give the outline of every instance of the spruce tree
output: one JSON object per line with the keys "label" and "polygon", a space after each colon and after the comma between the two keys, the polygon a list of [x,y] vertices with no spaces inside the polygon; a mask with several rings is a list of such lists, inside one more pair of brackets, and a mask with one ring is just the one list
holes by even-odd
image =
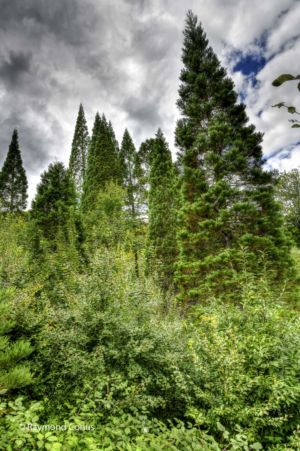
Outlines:
{"label": "spruce tree", "polygon": [[25,209],[27,204],[27,192],[28,184],[26,174],[23,166],[20,149],[19,147],[18,134],[17,130],[14,130],[13,133],[7,156],[0,174],[0,210],[8,212],[19,212]]}
{"label": "spruce tree", "polygon": [[104,115],[101,118],[97,112],[95,119],[91,141],[88,154],[87,169],[84,183],[82,205],[84,211],[92,210],[97,198],[99,191],[104,189],[107,183],[111,181],[121,183],[121,173],[119,157],[116,147],[116,143],[112,134],[112,127],[110,127]]}
{"label": "spruce tree", "polygon": [[82,104],[80,104],[79,109],[78,115],[76,123],[71,152],[69,164],[69,169],[74,182],[77,194],[81,197],[86,168],[87,156],[89,140],[89,135],[86,121],[84,111]]}
{"label": "spruce tree", "polygon": [[282,220],[274,199],[272,174],[263,169],[263,159],[261,145],[262,135],[256,132],[254,126],[248,125],[244,104],[238,104],[233,82],[228,77],[208,43],[206,36],[196,17],[190,11],[187,16],[182,57],[184,67],[181,73],[178,105],[183,117],[178,122],[176,132],[176,142],[180,149],[179,156],[180,170],[182,174],[182,207],[180,211],[180,231],[179,235],[180,253],[177,274],[177,280],[181,290],[181,299],[185,302],[197,302],[205,300],[209,291],[220,296],[227,293],[233,293],[240,283],[239,277],[245,268],[258,275],[263,267],[268,269],[274,280],[285,276],[289,265],[288,248],[282,229]]}
{"label": "spruce tree", "polygon": [[139,244],[139,237],[141,230],[141,216],[143,212],[144,188],[141,182],[141,166],[139,157],[131,137],[127,129],[126,129],[123,136],[120,152],[119,154],[120,158],[121,173],[123,185],[126,191],[126,197],[125,201],[129,217],[130,227],[133,232],[134,238],[133,248],[135,259],[135,264],[136,274],[139,275],[139,260],[138,256]]}
{"label": "spruce tree", "polygon": [[113,141],[116,153],[119,153],[119,144],[116,138],[116,137],[111,121],[109,121],[108,126],[108,131],[112,140]]}
{"label": "spruce tree", "polygon": [[140,186],[138,176],[140,172],[140,165],[136,150],[134,144],[130,135],[127,129],[126,129],[123,136],[120,153],[120,160],[123,184],[126,189],[127,193],[127,205],[130,211],[133,218],[137,218],[139,216],[140,202],[139,204]]}
{"label": "spruce tree", "polygon": [[58,162],[49,165],[48,169],[42,174],[40,183],[37,188],[37,192],[35,198],[32,203],[31,216],[38,235],[37,237],[40,245],[43,241],[51,251],[57,251],[59,241],[67,243],[71,242],[70,235],[72,228],[71,224],[74,220],[74,215],[76,203],[76,197],[74,184],[69,172],[67,171],[62,163]]}
{"label": "spruce tree", "polygon": [[157,271],[159,277],[161,286],[165,289],[170,287],[173,281],[174,265],[177,252],[176,245],[176,182],[175,171],[170,150],[161,130],[159,129],[154,140],[152,140],[152,146],[149,160],[150,164],[149,189],[149,208],[147,238],[147,250],[146,254],[147,268],[148,274]]}

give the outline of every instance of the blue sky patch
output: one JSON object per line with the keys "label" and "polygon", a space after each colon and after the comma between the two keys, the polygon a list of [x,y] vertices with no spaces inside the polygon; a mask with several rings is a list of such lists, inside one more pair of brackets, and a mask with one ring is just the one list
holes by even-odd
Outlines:
{"label": "blue sky patch", "polygon": [[249,55],[242,56],[234,68],[234,71],[241,71],[243,75],[248,76],[252,75],[256,75],[264,66],[266,64],[266,60],[262,55],[254,54],[247,54]]}

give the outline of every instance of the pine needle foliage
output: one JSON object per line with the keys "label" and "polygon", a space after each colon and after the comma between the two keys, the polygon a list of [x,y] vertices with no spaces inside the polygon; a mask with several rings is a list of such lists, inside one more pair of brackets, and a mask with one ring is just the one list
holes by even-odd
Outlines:
{"label": "pine needle foliage", "polygon": [[166,289],[172,284],[174,269],[174,265],[177,253],[176,242],[176,198],[177,200],[175,169],[172,161],[172,157],[167,143],[161,130],[159,129],[154,140],[152,142],[150,157],[149,196],[149,207],[147,237],[147,248],[146,252],[147,266],[148,274],[157,271],[162,287]]}
{"label": "pine needle foliage", "polygon": [[80,103],[78,115],[76,123],[71,152],[69,164],[69,169],[75,185],[76,191],[78,196],[81,196],[83,187],[83,182],[85,177],[87,158],[88,149],[89,141],[89,135],[86,121],[83,107]]}
{"label": "pine needle foliage", "polygon": [[108,182],[112,181],[121,183],[121,172],[119,156],[117,150],[117,146],[112,127],[107,121],[104,115],[101,117],[97,112],[95,119],[88,155],[87,168],[83,190],[82,207],[84,211],[91,211],[95,204],[99,191],[103,190]]}
{"label": "pine needle foliage", "polygon": [[13,132],[12,138],[7,155],[6,159],[4,162],[3,167],[0,173],[0,210],[8,212],[19,212],[26,209],[27,203],[27,194],[28,184],[26,174],[24,169],[20,150],[17,130],[15,129]]}
{"label": "pine needle foliage", "polygon": [[262,137],[248,121],[245,111],[245,105],[238,103],[233,83],[219,63],[196,16],[189,12],[186,21],[182,59],[184,66],[181,73],[178,106],[183,116],[178,122],[176,132],[176,142],[179,149],[179,161],[182,174],[182,206],[179,213],[180,227],[179,237],[180,253],[177,274],[177,280],[181,290],[180,299],[184,302],[205,302],[208,288],[219,295],[233,293],[237,286],[238,277],[245,265],[245,248],[247,252],[246,264],[251,273],[258,273],[266,266],[274,280],[285,278],[290,267],[289,246],[282,228],[282,220],[277,203],[274,200],[273,178],[270,172],[265,171],[261,145]]}

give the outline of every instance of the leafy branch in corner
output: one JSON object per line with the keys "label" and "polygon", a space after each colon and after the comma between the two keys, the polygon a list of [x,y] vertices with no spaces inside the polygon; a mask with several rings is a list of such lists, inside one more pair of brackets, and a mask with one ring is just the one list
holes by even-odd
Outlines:
{"label": "leafy branch in corner", "polygon": [[[290,74],[281,74],[280,76],[275,79],[272,83],[273,86],[278,87],[280,86],[287,81],[300,80],[300,75],[294,76]],[[299,113],[294,106],[290,106],[285,104],[285,102],[280,102],[272,106],[273,107],[281,108],[283,107],[287,109],[288,113],[300,115],[300,111]],[[300,128],[300,121],[299,121],[295,119],[290,119],[289,122],[293,123],[292,128]],[[300,91],[300,81],[297,86],[299,91]]]}

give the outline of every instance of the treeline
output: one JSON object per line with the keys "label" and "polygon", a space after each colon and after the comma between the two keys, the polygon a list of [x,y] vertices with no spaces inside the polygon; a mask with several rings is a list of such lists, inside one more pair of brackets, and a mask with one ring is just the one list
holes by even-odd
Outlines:
{"label": "treeline", "polygon": [[[181,115],[176,127],[177,158],[175,163],[161,129],[137,149],[127,128],[119,145],[111,123],[104,115],[96,114],[90,137],[82,104],[79,108],[68,167],[59,162],[52,163],[42,175],[30,209],[26,211],[28,186],[16,129],[0,174],[0,395],[4,398],[0,408],[0,449],[43,449],[56,450],[89,449],[176,450],[295,449],[299,442],[300,394],[299,367],[300,323],[295,307],[298,301],[298,270],[292,245],[299,243],[297,184],[291,175],[281,175],[265,170],[261,144],[262,136],[248,121],[244,105],[239,102],[233,83],[219,63],[196,16],[188,12],[184,34],[178,105]],[[23,426],[27,424],[66,424],[67,431],[34,433]],[[77,435],[74,431],[74,425],[91,428]],[[295,202],[284,202],[287,196]]]}
{"label": "treeline", "polygon": [[[59,162],[51,164],[43,174],[29,216],[32,226],[32,236],[34,259],[43,254],[43,248],[54,251],[61,246],[68,246],[81,262],[85,261],[84,248],[96,248],[102,233],[97,226],[101,195],[120,186],[124,198],[118,206],[126,212],[137,276],[140,271],[141,247],[139,243],[141,235],[146,234],[146,273],[157,273],[162,287],[178,291],[178,298],[184,305],[205,302],[208,290],[220,296],[232,296],[240,283],[239,276],[246,268],[250,273],[258,275],[267,268],[273,280],[279,283],[291,274],[291,262],[289,258],[289,241],[282,225],[282,215],[274,198],[275,175],[265,170],[261,146],[262,137],[248,121],[243,104],[238,104],[233,84],[210,47],[203,31],[193,15],[189,15],[184,35],[183,59],[184,67],[181,73],[178,106],[182,114],[176,128],[176,143],[179,149],[177,161],[173,163],[168,145],[160,128],[155,137],[143,142],[138,152],[127,129],[124,134],[120,147],[111,124],[103,115],[96,114],[91,138],[88,131],[83,106],[80,106],[72,146],[69,165],[67,169]],[[1,173],[0,188],[2,211],[19,212],[26,208],[27,182],[20,154],[17,132],[14,131],[8,154]]]}

